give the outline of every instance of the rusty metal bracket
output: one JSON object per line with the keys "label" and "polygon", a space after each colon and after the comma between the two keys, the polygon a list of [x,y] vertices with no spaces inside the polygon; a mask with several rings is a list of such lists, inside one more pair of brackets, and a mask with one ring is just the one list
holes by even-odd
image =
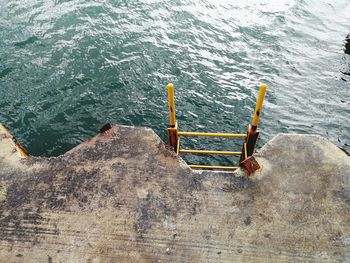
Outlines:
{"label": "rusty metal bracket", "polygon": [[244,160],[240,163],[240,166],[244,168],[249,176],[261,168],[259,164],[255,158],[253,157],[255,156],[250,156]]}

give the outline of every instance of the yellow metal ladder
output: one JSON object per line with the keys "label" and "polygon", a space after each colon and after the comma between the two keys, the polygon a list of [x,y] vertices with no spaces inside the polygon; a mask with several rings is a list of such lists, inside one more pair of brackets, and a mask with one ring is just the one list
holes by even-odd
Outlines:
{"label": "yellow metal ladder", "polygon": [[[260,85],[259,92],[256,104],[252,125],[248,124],[248,130],[246,134],[222,133],[187,132],[179,131],[176,119],[175,106],[175,93],[173,84],[169,83],[167,86],[168,96],[168,102],[170,126],[168,129],[168,144],[173,147],[174,151],[178,154],[197,154],[220,155],[240,155],[240,164],[253,154],[259,133],[258,129],[257,129],[264,99],[266,93],[267,85],[263,84]],[[180,149],[180,137],[214,137],[233,138],[244,139],[243,145],[241,151],[225,151],[203,150]],[[226,170],[236,170],[240,166],[220,166],[198,165],[188,165],[194,169],[203,169]]]}

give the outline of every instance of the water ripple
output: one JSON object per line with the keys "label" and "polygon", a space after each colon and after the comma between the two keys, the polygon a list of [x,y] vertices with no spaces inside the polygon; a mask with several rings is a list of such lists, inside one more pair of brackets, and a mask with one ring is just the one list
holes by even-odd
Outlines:
{"label": "water ripple", "polygon": [[[350,80],[350,55],[344,53],[345,38],[348,33],[350,6],[348,0],[308,0],[257,1],[201,0],[152,1],[148,0],[87,2],[82,0],[47,0],[21,1],[7,0],[0,9],[0,121],[6,124],[33,155],[59,155],[95,133],[104,122],[152,127],[165,141],[167,120],[165,85],[172,80],[175,84],[179,124],[182,130],[219,131],[228,132],[245,131],[246,125],[250,121],[258,84],[264,82],[270,84],[262,121],[262,134],[260,144],[279,132],[318,133],[349,150],[350,138],[345,129],[349,127],[349,106],[348,91]],[[186,147],[200,147],[206,145],[216,149],[236,150],[242,144],[232,141],[210,141],[198,139],[184,142]],[[225,164],[232,162],[231,158],[216,157],[211,160],[194,156],[187,160],[200,163]]]}

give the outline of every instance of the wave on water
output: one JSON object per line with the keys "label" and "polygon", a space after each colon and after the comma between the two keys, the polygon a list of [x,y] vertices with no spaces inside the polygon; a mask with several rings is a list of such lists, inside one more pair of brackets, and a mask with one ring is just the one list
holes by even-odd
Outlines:
{"label": "wave on water", "polygon": [[[346,128],[350,127],[348,117],[350,113],[348,88],[350,83],[349,26],[350,4],[348,0],[317,0],[272,1],[264,0],[252,1],[204,0],[148,1],[144,0],[87,2],[83,0],[47,0],[23,1],[7,0],[0,3],[0,122],[6,124],[31,154],[49,156],[62,154],[87,138],[94,135],[104,122],[151,127],[165,140],[168,120],[165,85],[169,82],[175,82],[176,92],[177,116],[181,130],[216,132],[244,132],[251,118],[259,83],[264,82],[269,86],[262,117],[260,145],[279,132],[298,133],[316,133],[328,138],[349,151],[350,137]],[[205,148],[213,150],[240,150],[241,142],[229,140],[216,140],[197,139],[183,142],[186,148]],[[208,164],[232,164],[232,157],[186,157],[189,162]]]}

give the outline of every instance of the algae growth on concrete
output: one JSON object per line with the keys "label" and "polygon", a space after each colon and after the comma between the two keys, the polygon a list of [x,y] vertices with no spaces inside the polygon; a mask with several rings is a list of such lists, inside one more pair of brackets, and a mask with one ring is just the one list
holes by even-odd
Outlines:
{"label": "algae growth on concrete", "polygon": [[113,128],[85,142],[63,155],[52,158],[33,157],[24,160],[6,135],[1,134],[0,145],[0,262],[261,262],[350,261],[350,161],[348,156],[334,145],[319,136],[303,135],[279,135],[266,144],[255,156],[262,168],[254,175],[248,178],[242,170],[234,173],[194,172],[164,144],[151,129],[119,126]]}

